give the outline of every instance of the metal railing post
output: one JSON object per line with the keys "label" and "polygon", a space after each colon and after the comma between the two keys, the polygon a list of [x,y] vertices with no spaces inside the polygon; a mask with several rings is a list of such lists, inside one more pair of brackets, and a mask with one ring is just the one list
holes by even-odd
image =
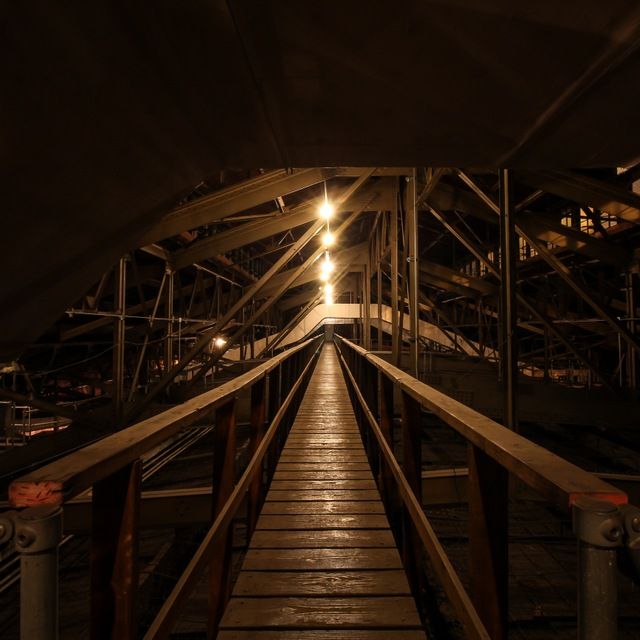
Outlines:
{"label": "metal railing post", "polygon": [[21,640],[58,640],[58,572],[59,548],[62,538],[62,509],[57,506],[38,506],[29,508],[16,514],[14,522],[15,530],[14,535],[15,545],[20,554],[20,636]]}
{"label": "metal railing post", "polygon": [[623,518],[617,506],[610,502],[599,500],[582,495],[575,502],[572,509],[573,529],[578,539],[578,640],[614,640],[618,637],[617,628],[617,565],[616,560],[617,548],[622,546],[623,542],[624,525]]}

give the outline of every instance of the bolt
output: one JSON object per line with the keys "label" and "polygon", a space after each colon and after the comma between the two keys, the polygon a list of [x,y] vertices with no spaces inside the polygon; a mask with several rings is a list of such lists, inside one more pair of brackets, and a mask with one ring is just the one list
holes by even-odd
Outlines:
{"label": "bolt", "polygon": [[603,535],[608,541],[614,542],[619,539],[621,535],[621,531],[619,527],[614,526],[607,531],[603,531]]}
{"label": "bolt", "polygon": [[16,544],[21,547],[25,548],[31,545],[35,539],[33,532],[26,530],[28,531],[22,531],[17,534],[16,539]]}
{"label": "bolt", "polygon": [[640,533],[640,517],[638,516],[634,516],[631,522],[631,526],[634,532],[636,532]]}

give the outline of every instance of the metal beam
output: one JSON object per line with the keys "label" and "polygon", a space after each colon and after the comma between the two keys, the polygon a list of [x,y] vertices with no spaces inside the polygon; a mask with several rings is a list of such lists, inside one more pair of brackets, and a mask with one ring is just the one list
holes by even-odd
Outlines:
{"label": "metal beam", "polygon": [[194,358],[204,351],[211,342],[246,304],[255,296],[259,294],[262,289],[278,271],[314,237],[324,227],[324,221],[318,219],[285,254],[279,258],[255,284],[251,286],[225,314],[222,318],[217,319],[213,328],[203,332],[191,348],[152,388],[147,395],[131,407],[127,416],[129,420],[141,414],[152,402]]}
{"label": "metal beam", "polygon": [[[274,291],[278,290],[283,282],[287,281],[293,272],[298,272],[298,276],[291,286],[294,287],[306,284],[317,279],[317,274],[312,271],[307,271],[299,273],[299,268],[295,267],[281,272],[272,278],[269,283],[262,291],[263,297],[268,297],[272,295]],[[334,254],[333,260],[336,266],[349,265],[359,265],[364,263],[368,243],[364,242],[348,248]]]}
{"label": "metal beam", "polygon": [[[321,245],[297,268],[292,271],[287,279],[278,288],[271,297],[267,299],[223,345],[215,349],[193,377],[189,384],[192,385],[203,377],[213,364],[219,361],[227,350],[231,348],[252,326],[262,315],[272,307],[293,284],[300,275],[309,269],[324,252],[325,248]],[[333,233],[337,241],[346,230],[358,217],[362,213],[361,209],[350,214]],[[318,224],[324,227],[324,221],[320,220]],[[375,199],[376,195],[371,198]]]}
{"label": "metal beam", "polygon": [[[542,324],[546,332],[552,335],[587,368],[605,384],[610,390],[612,387],[596,367],[583,355],[579,352],[571,341],[567,339],[561,331],[533,304],[521,293],[518,293],[517,299],[519,304]],[[454,226],[443,214],[433,207],[429,206],[432,214],[457,239],[484,265],[493,276],[500,280],[500,272],[475,243],[463,232]]]}
{"label": "metal beam", "polygon": [[142,237],[141,244],[150,244],[171,236],[233,215],[288,194],[311,186],[333,177],[340,172],[336,169],[324,169],[313,168],[296,170],[275,170],[222,189],[176,208],[149,229]]}
{"label": "metal beam", "polygon": [[[248,223],[217,233],[175,253],[173,259],[177,269],[185,268],[195,262],[206,259],[261,240],[311,222],[317,219],[316,202],[306,202],[284,213],[277,212],[273,217]],[[371,198],[371,193],[360,189],[373,172],[370,170],[365,172],[347,189],[338,196],[334,203],[337,212],[358,209]],[[376,185],[377,193],[380,193],[380,185]]]}
{"label": "metal beam", "polygon": [[[633,347],[636,351],[640,352],[640,343],[637,338],[626,329],[615,317],[610,314],[585,285],[574,278],[569,268],[561,261],[547,248],[546,243],[539,242],[520,221],[515,226],[516,233],[531,245],[545,261],[574,291],[582,300],[592,307],[595,312],[624,339],[626,343]],[[462,179],[495,214],[500,215],[500,209],[486,193],[468,176],[461,171],[457,171]]]}

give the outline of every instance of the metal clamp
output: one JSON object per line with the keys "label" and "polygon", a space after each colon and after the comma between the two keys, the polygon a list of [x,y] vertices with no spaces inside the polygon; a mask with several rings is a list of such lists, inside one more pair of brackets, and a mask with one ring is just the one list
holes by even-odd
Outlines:
{"label": "metal clamp", "polygon": [[21,554],[35,554],[57,548],[62,538],[62,509],[58,506],[43,506],[30,507],[17,514],[14,519],[15,527],[14,543]]}
{"label": "metal clamp", "polygon": [[624,540],[625,522],[622,514],[618,507],[611,502],[599,500],[588,496],[580,496],[574,504],[572,510],[573,530],[580,541],[600,548],[611,549],[623,546]]}

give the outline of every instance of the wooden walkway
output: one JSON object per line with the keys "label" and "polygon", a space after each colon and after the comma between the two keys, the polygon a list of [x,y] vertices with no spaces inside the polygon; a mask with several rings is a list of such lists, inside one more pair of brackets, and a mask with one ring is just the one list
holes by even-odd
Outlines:
{"label": "wooden walkway", "polygon": [[230,601],[220,625],[219,640],[421,640],[425,637],[393,537],[366,456],[333,344],[324,347],[280,459],[264,506]]}

